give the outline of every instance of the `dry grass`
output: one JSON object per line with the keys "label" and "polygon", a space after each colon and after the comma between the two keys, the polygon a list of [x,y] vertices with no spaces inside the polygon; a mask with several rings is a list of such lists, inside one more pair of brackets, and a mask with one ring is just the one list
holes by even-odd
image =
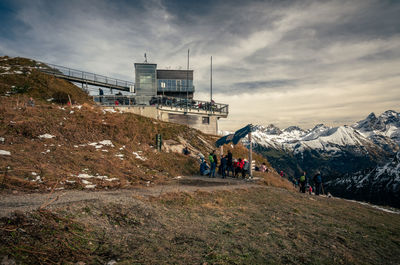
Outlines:
{"label": "dry grass", "polygon": [[[9,255],[16,260],[25,264],[37,264],[40,260],[43,264],[84,262],[91,263],[105,263],[114,259],[120,264],[297,264],[397,264],[400,257],[400,216],[383,212],[347,201],[310,196],[281,189],[264,187],[255,189],[217,192],[171,193],[148,200],[142,199],[124,204],[85,203],[61,210],[56,214],[39,212],[19,218],[24,221],[16,221],[16,217],[0,220],[0,233],[3,240],[0,243],[0,255]],[[51,247],[53,251],[44,251]]]}

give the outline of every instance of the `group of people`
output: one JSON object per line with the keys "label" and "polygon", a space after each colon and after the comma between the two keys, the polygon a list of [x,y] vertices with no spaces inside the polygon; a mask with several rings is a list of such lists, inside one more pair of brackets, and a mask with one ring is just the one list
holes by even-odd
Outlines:
{"label": "group of people", "polygon": [[223,179],[230,176],[233,177],[237,177],[241,175],[244,179],[249,169],[249,164],[247,160],[240,158],[238,160],[234,159],[231,151],[229,149],[227,154],[221,156],[219,161],[217,156],[214,150],[208,155],[209,167],[205,159],[202,159],[200,167],[200,175],[207,175],[211,178],[215,178],[216,174],[220,175]]}
{"label": "group of people", "polygon": [[[304,172],[302,176],[298,179],[298,182],[300,190],[299,191],[303,193],[307,192],[306,191],[310,194],[312,194],[313,189],[311,185],[309,184],[308,179],[306,175],[306,172]],[[315,195],[320,195],[322,191],[322,193],[324,193],[323,191],[322,176],[320,171],[317,171],[317,172],[312,179],[314,183],[314,189]]]}
{"label": "group of people", "polygon": [[[216,174],[220,175],[222,178],[231,177],[238,178],[240,177],[245,178],[249,172],[250,168],[250,164],[248,160],[240,158],[234,159],[231,151],[229,149],[226,155],[221,155],[219,161],[214,149],[209,155],[208,159],[210,167],[208,165],[206,159],[203,157],[201,157],[200,172],[201,175],[206,175],[211,178],[215,178]],[[256,167],[254,170],[264,172],[268,171],[266,164],[262,163],[261,167]]]}

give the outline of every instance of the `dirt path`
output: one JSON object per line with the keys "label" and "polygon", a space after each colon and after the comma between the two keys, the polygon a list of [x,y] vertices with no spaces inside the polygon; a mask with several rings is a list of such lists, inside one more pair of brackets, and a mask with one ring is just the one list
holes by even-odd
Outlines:
{"label": "dirt path", "polygon": [[166,193],[173,192],[186,192],[205,191],[228,190],[243,188],[247,188],[260,187],[253,181],[247,181],[228,178],[228,179],[197,177],[183,177],[165,185],[160,185],[148,187],[107,191],[67,190],[55,192],[51,194],[36,193],[20,194],[11,194],[1,195],[0,204],[0,217],[9,216],[12,212],[17,211],[25,212],[34,210],[40,207],[53,208],[57,208],[72,204],[76,205],[88,202],[100,201],[106,203],[128,203],[135,200],[139,197],[160,196]]}

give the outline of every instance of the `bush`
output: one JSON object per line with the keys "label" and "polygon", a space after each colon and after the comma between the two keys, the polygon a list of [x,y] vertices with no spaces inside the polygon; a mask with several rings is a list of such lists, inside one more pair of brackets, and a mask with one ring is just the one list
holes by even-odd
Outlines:
{"label": "bush", "polygon": [[64,92],[59,91],[55,92],[52,96],[54,98],[53,102],[54,102],[62,104],[66,104],[69,100],[68,94]]}

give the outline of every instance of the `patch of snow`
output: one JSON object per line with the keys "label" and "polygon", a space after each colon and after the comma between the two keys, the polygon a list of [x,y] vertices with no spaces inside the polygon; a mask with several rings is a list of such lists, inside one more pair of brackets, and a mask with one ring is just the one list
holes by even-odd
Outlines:
{"label": "patch of snow", "polygon": [[113,142],[112,144],[111,140],[102,140],[104,141],[101,141],[98,143],[104,145],[114,147]]}
{"label": "patch of snow", "polygon": [[66,180],[66,182],[72,184],[77,182],[73,180]]}
{"label": "patch of snow", "polygon": [[83,179],[89,179],[94,177],[94,176],[84,173],[79,174],[77,177]]}
{"label": "patch of snow", "polygon": [[349,201],[361,204],[362,205],[368,206],[384,212],[395,214],[400,214],[400,211],[395,211],[391,210],[375,205],[359,201],[351,200],[346,200]]}
{"label": "patch of snow", "polygon": [[140,160],[145,161],[148,159],[144,157],[142,157],[139,153],[140,151],[136,152],[132,152],[136,157],[136,158]]}
{"label": "patch of snow", "polygon": [[54,98],[48,98],[50,99],[46,99],[46,101],[50,102],[54,100]]}
{"label": "patch of snow", "polygon": [[73,114],[75,112],[71,110],[69,114]]}
{"label": "patch of snow", "polygon": [[32,181],[32,182],[36,182],[41,183],[43,182],[41,178],[41,176],[35,176],[37,177],[33,180]]}
{"label": "patch of snow", "polygon": [[83,184],[88,185],[92,184],[92,183],[88,181],[83,179],[82,182]]}
{"label": "patch of snow", "polygon": [[102,152],[110,152],[107,150],[102,150]]}
{"label": "patch of snow", "polygon": [[78,145],[74,145],[74,148],[78,148],[79,146]]}
{"label": "patch of snow", "polygon": [[30,173],[34,176],[37,176],[37,173],[36,172],[32,172]]}
{"label": "patch of snow", "polygon": [[50,134],[46,134],[48,133],[41,135],[40,134],[39,138],[42,138],[49,139],[56,137]]}
{"label": "patch of snow", "polygon": [[123,157],[125,156],[122,154],[117,154],[114,156],[122,158]]}
{"label": "patch of snow", "polygon": [[103,113],[106,114],[106,112],[115,113],[116,113],[118,112],[114,109],[103,109]]}
{"label": "patch of snow", "polygon": [[8,151],[4,150],[0,150],[0,155],[10,155],[12,154]]}
{"label": "patch of snow", "polygon": [[92,185],[86,185],[85,188],[88,189],[93,189],[97,186],[94,184],[90,184]]}
{"label": "patch of snow", "polygon": [[117,178],[111,178],[109,179],[105,179],[105,180],[110,182],[113,181],[120,180]]}
{"label": "patch of snow", "polygon": [[0,137],[0,142],[5,142],[5,138],[4,137]]}
{"label": "patch of snow", "polygon": [[76,108],[80,110],[82,107],[82,105],[76,105],[72,108]]}

